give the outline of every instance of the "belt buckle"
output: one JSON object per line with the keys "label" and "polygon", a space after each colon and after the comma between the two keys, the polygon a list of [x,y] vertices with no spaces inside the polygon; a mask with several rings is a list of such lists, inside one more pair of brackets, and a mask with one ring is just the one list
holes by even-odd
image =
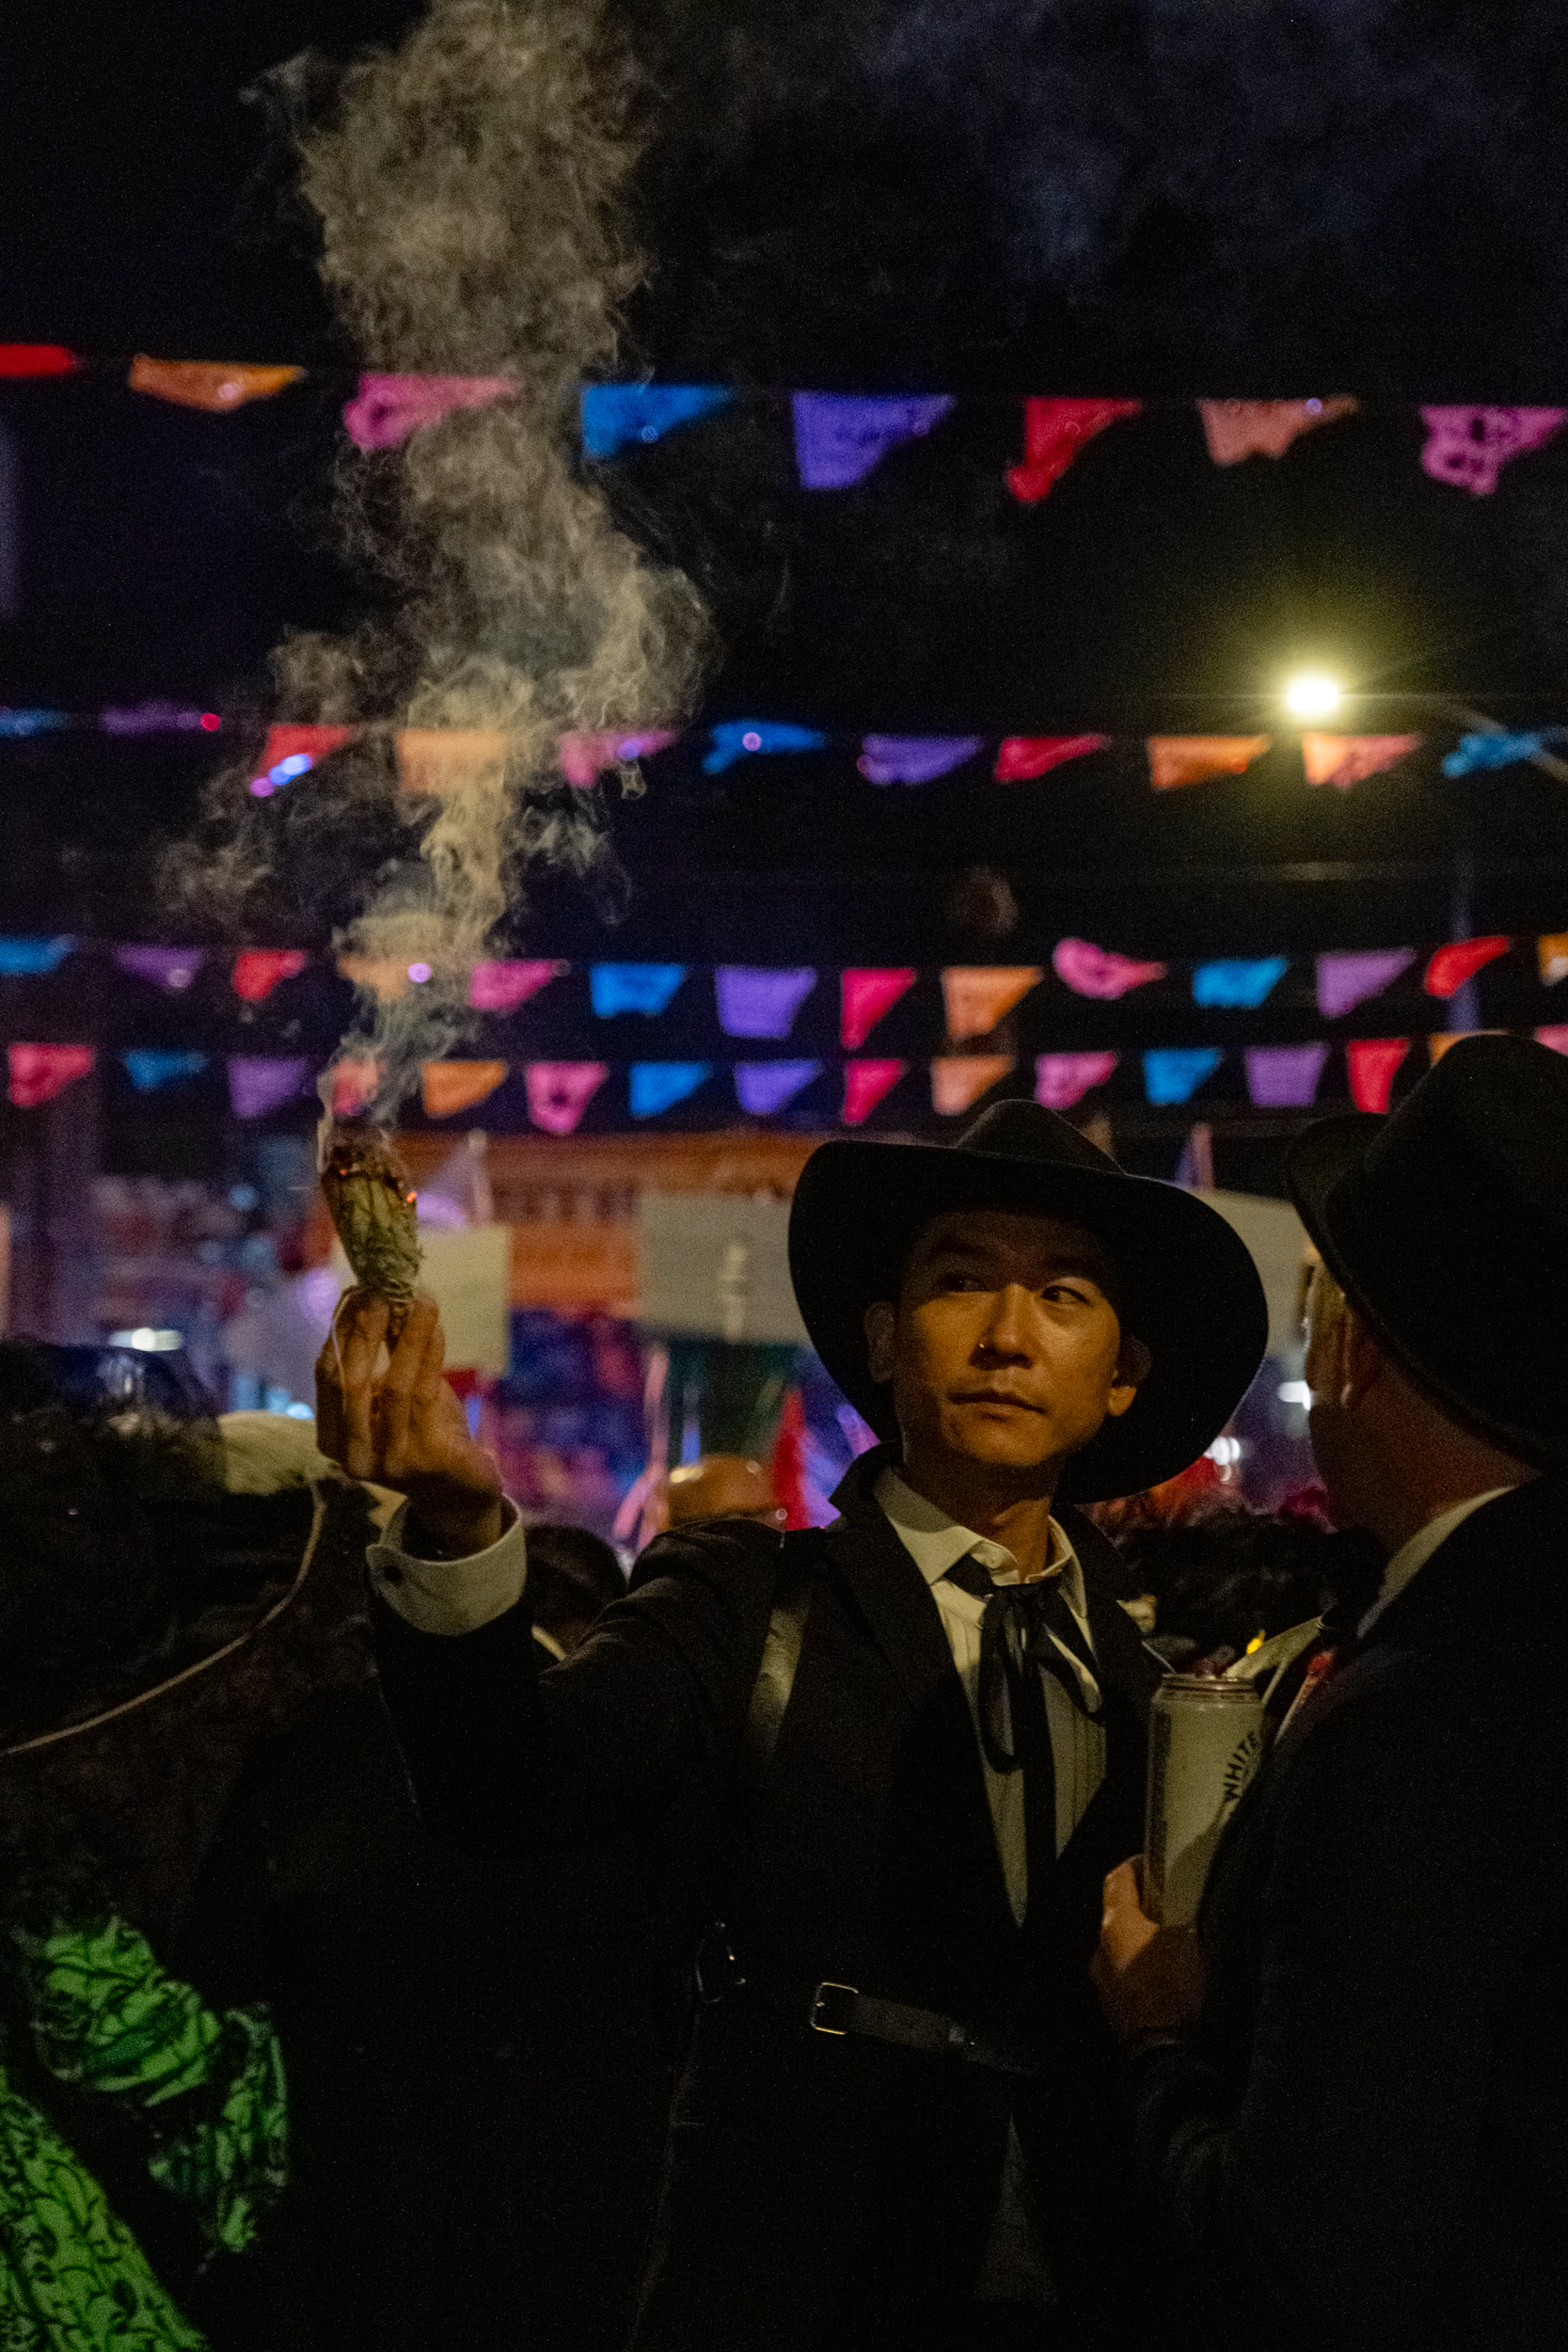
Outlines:
{"label": "belt buckle", "polygon": [[[813,2030],[837,2037],[847,2036],[850,2029],[849,2020],[853,2004],[859,1997],[858,1988],[832,1980],[822,1980],[817,1984],[811,2004],[809,2022]],[[835,2017],[843,2018],[843,2023],[829,2022]]]}

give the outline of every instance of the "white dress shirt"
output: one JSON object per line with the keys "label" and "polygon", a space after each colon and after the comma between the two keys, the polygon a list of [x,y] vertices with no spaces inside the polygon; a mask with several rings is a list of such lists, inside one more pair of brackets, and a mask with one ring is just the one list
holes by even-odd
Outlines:
{"label": "white dress shirt", "polygon": [[1387,1607],[1408,1584],[1442,1544],[1473,1514],[1492,1501],[1514,1489],[1506,1485],[1468,1498],[1430,1520],[1394,1554],[1386,1566],[1378,1596],[1357,1625],[1358,1635],[1365,1635]]}
{"label": "white dress shirt", "polygon": [[[979,1738],[979,1670],[985,1601],[952,1581],[947,1571],[965,1556],[973,1557],[1002,1585],[1023,1581],[1014,1554],[956,1521],[911,1488],[891,1467],[877,1479],[874,1498],[930,1587]],[[1041,1674],[1055,1776],[1056,1850],[1062,1851],[1104,1778],[1105,1729],[1075,1705],[1053,1674]],[[1015,1919],[1022,1922],[1028,1899],[1023,1774],[994,1772],[980,1751],[998,1854]],[[1064,1532],[1053,1518],[1051,1567],[1058,1572],[1063,1595],[1091,1655],[1095,1655],[1080,1562]],[[1088,1707],[1099,1708],[1101,1696],[1098,1681],[1064,1644],[1055,1645],[1075,1674]]]}

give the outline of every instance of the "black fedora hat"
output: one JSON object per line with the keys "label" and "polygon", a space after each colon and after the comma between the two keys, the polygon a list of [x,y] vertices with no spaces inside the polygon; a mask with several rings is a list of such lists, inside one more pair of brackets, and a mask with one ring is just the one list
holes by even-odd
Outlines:
{"label": "black fedora hat", "polygon": [[1319,1121],[1295,1140],[1287,1155],[1287,1180],[1306,1226],[1333,1276],[1397,1360],[1460,1418],[1529,1459],[1568,1470],[1568,1370],[1563,1307],[1568,1295],[1568,1060],[1528,1039],[1484,1035],[1457,1041],[1387,1118],[1366,1115]]}
{"label": "black fedora hat", "polygon": [[1254,1375],[1265,1350],[1268,1317],[1261,1282],[1244,1243],[1214,1210],[1176,1186],[1130,1175],[1059,1116],[1031,1102],[1007,1101],[991,1107],[952,1146],[834,1139],[808,1159],[796,1190],[789,1231],[790,1269],[801,1316],[826,1368],[863,1418],[884,1438],[897,1436],[889,1389],[870,1379],[863,1319],[870,1303],[893,1296],[906,1250],[931,1216],[960,1207],[1006,1208],[1063,1217],[1094,1233],[1112,1253],[1126,1288],[1124,1327],[1148,1346],[1153,1365],[1126,1415],[1111,1422],[1069,1465],[1058,1493],[1063,1501],[1088,1502],[1136,1492],[1187,1468],[1219,1433]]}

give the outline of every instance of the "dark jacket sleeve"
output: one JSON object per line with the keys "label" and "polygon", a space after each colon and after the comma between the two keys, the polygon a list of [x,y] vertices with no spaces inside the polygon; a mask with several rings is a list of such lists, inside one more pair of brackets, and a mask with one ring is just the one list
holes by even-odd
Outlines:
{"label": "dark jacket sleeve", "polygon": [[[1488,2102],[1497,2020],[1516,2006],[1550,1936],[1548,1874],[1529,1866],[1528,1830],[1497,1725],[1470,1713],[1461,1684],[1408,1659],[1388,1675],[1375,1671],[1274,1763],[1285,1777],[1273,1797],[1250,1901],[1212,1927],[1210,2010],[1192,2042],[1145,2056],[1133,2075],[1140,2160],[1187,2291],[1207,2303],[1209,2320],[1194,2339],[1208,2347],[1259,2343],[1317,2352],[1423,2352],[1447,2340],[1440,2284],[1467,2229]],[[1226,2003],[1251,2003],[1245,2025],[1225,2016]]]}
{"label": "dark jacket sleeve", "polygon": [[733,1743],[760,1657],[777,1569],[778,1537],[747,1522],[727,1522],[658,1539],[640,1561],[629,1597],[608,1608],[582,1646],[565,1661],[544,1668],[525,1602],[473,1633],[452,1637],[420,1632],[372,1596],[372,1629],[382,1688],[425,1826],[439,1839],[470,1851],[496,1851],[614,1834],[659,1812],[685,1775],[713,1765]]}

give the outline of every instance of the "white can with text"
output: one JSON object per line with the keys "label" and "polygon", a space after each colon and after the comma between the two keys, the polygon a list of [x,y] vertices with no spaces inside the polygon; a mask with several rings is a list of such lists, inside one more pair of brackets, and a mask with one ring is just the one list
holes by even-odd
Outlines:
{"label": "white can with text", "polygon": [[1166,1675],[1154,1698],[1150,1714],[1143,1909],[1164,1925],[1189,1925],[1196,1916],[1208,1873],[1225,1824],[1257,1769],[1262,1754],[1262,1699],[1252,1683],[1176,1673]]}

